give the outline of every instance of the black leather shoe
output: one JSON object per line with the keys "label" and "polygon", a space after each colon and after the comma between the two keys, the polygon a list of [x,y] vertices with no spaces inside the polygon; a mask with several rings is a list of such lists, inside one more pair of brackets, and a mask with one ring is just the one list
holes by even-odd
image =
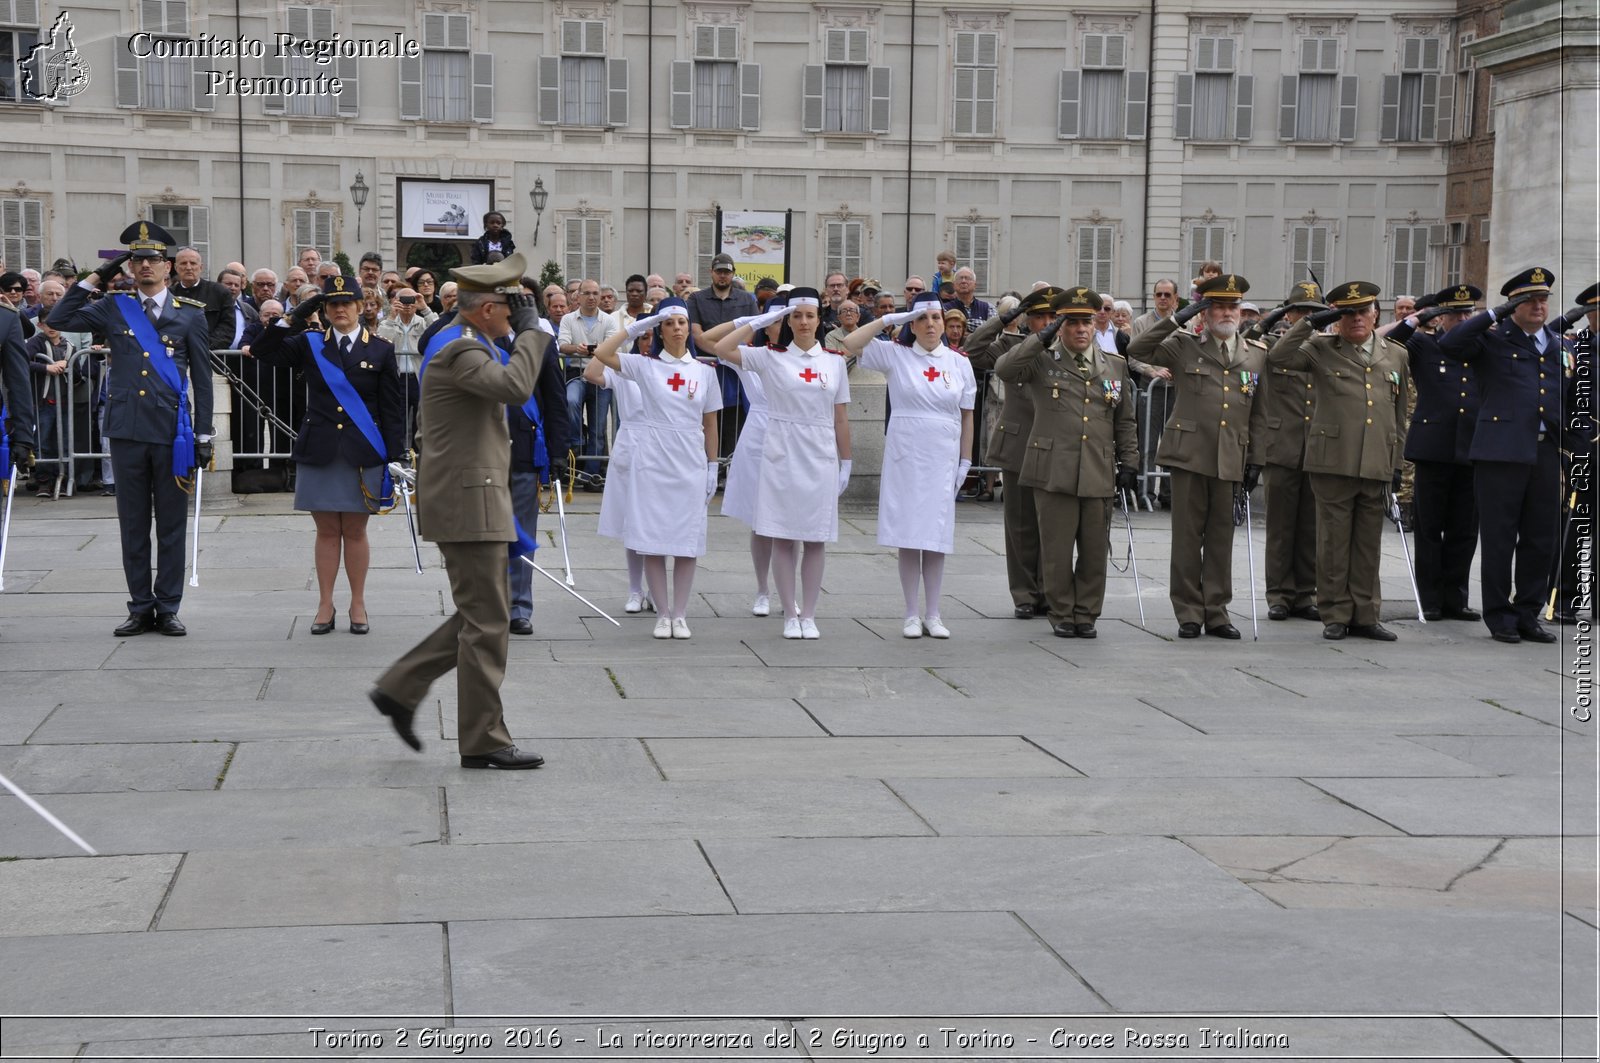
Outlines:
{"label": "black leather shoe", "polygon": [[1052,632],[1056,637],[1067,638],[1074,638],[1078,637],[1078,633],[1076,625],[1070,622],[1063,622],[1052,625]]}
{"label": "black leather shoe", "polygon": [[1510,644],[1519,644],[1522,640],[1522,636],[1515,632],[1501,631],[1496,631],[1491,634],[1494,641]]}
{"label": "black leather shoe", "polygon": [[1467,607],[1456,609],[1446,609],[1441,611],[1443,619],[1474,622],[1482,620],[1482,613]]}
{"label": "black leather shoe", "polygon": [[1044,617],[1049,615],[1049,605],[1047,600],[1038,600],[1033,603],[1033,608],[1035,616]]}
{"label": "black leather shoe", "polygon": [[1226,624],[1207,629],[1206,634],[1210,636],[1222,638],[1228,640],[1239,640],[1241,635],[1237,628],[1231,624]]}
{"label": "black leather shoe", "polygon": [[1553,613],[1551,619],[1555,622],[1562,625],[1572,625],[1578,623],[1578,616],[1575,612],[1568,610],[1558,610]]}
{"label": "black leather shoe", "polygon": [[540,768],[544,763],[544,758],[537,753],[519,751],[514,745],[504,749],[482,755],[462,755],[460,761],[462,768],[493,768],[505,770],[519,770]]}
{"label": "black leather shoe", "polygon": [[1321,621],[1320,611],[1314,604],[1298,607],[1290,610],[1290,616],[1296,618],[1312,621]]}
{"label": "black leather shoe", "polygon": [[1427,622],[1437,622],[1443,620],[1443,611],[1438,609],[1428,610],[1424,609],[1422,613],[1423,620]]}
{"label": "black leather shoe", "polygon": [[326,621],[319,622],[314,620],[310,627],[310,633],[313,635],[325,635],[332,632],[335,628],[336,624],[336,610],[334,610]]}
{"label": "black leather shoe", "polygon": [[524,618],[517,618],[510,621],[510,633],[515,635],[524,636],[528,636],[533,634],[533,628],[530,619]]}
{"label": "black leather shoe", "polygon": [[1180,639],[1194,639],[1199,637],[1201,633],[1201,625],[1193,622],[1180,623],[1178,633]]}
{"label": "black leather shoe", "polygon": [[1095,622],[1093,622],[1075,624],[1076,630],[1076,637],[1085,639],[1093,639],[1097,637],[1097,632]]}
{"label": "black leather shoe", "polygon": [[370,631],[370,622],[358,622],[351,618],[349,625],[349,632],[358,635],[367,635]]}
{"label": "black leather shoe", "polygon": [[155,619],[153,629],[162,635],[176,637],[186,636],[187,632],[185,627],[175,613],[157,614]]}
{"label": "black leather shoe", "polygon": [[154,629],[154,618],[152,614],[130,613],[127,620],[115,629],[113,634],[117,637],[127,637],[136,636]]}
{"label": "black leather shoe", "polygon": [[1348,625],[1348,634],[1376,641],[1390,642],[1397,641],[1397,635],[1379,623],[1375,623],[1368,625]]}
{"label": "black leather shoe", "polygon": [[1269,607],[1268,614],[1269,621],[1280,621],[1287,620],[1290,615],[1290,611],[1287,605],[1277,604]]}
{"label": "black leather shoe", "polygon": [[369,692],[369,699],[381,714],[389,717],[396,732],[407,745],[416,752],[423,748],[420,739],[413,730],[414,708],[408,708],[379,688],[374,687]]}
{"label": "black leather shoe", "polygon": [[1013,616],[1018,619],[1032,619],[1037,615],[1034,606],[1031,604],[1025,603],[1014,607]]}
{"label": "black leather shoe", "polygon": [[1530,627],[1519,628],[1518,632],[1522,639],[1526,641],[1543,644],[1554,643],[1558,641],[1558,636],[1544,628],[1536,622]]}
{"label": "black leather shoe", "polygon": [[1323,637],[1328,640],[1341,640],[1345,639],[1348,633],[1348,629],[1346,625],[1341,623],[1330,623],[1325,625],[1323,633]]}

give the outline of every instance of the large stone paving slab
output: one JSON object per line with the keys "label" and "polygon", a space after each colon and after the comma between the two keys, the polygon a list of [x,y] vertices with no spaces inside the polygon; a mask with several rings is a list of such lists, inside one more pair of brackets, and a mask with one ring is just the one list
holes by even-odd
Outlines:
{"label": "large stone paving slab", "polygon": [[0,705],[0,745],[20,745],[35,733],[56,708],[57,703],[53,696],[47,695],[41,696],[33,695]]}
{"label": "large stone paving slab", "polygon": [[986,911],[1037,908],[1126,911],[1132,909],[1205,911],[1264,906],[1268,903],[1189,848],[1168,838],[938,838],[712,840],[705,843],[706,854],[741,913],[832,911]]}
{"label": "large stone paving slab", "polygon": [[267,668],[217,668],[191,670],[175,667],[163,670],[144,668],[33,672],[27,677],[39,690],[48,690],[59,702],[104,701],[113,696],[128,711],[139,711],[168,702],[202,702],[224,697],[255,696],[270,674]]}
{"label": "large stone paving slab", "polygon": [[997,698],[980,688],[980,696],[919,702],[881,699],[806,697],[799,701],[821,725],[834,735],[876,735],[1121,734],[1170,736],[1196,733],[1192,727],[1130,695],[1080,695],[1069,690],[1047,695],[1038,691],[1029,696]]}
{"label": "large stone paving slab", "polygon": [[961,1014],[1096,1012],[1104,1006],[1024,927],[1005,913],[770,915],[455,923],[450,928],[454,1004],[458,1012],[475,1015],[602,1012],[625,1000],[636,1015]]}
{"label": "large stone paving slab", "polygon": [[729,914],[733,909],[696,845],[690,840],[613,842],[600,846],[584,843],[481,845],[435,845],[398,848],[281,849],[195,853],[188,857],[159,923],[161,930],[243,926],[278,926],[565,918],[591,916]]}
{"label": "large stone paving slab", "polygon": [[[168,853],[256,846],[302,847],[315,844],[406,845],[438,840],[440,828],[437,789],[410,789],[267,791],[263,790],[57,795],[48,804],[49,809],[102,854]],[[0,799],[0,855],[41,857],[76,854],[79,850],[15,798]]]}
{"label": "large stone paving slab", "polygon": [[1552,729],[1544,735],[1411,735],[1409,740],[1479,767],[1492,775],[1514,775],[1563,774],[1574,783],[1593,780],[1600,760],[1593,744]]}
{"label": "large stone paving slab", "polygon": [[653,758],[670,781],[733,779],[935,777],[991,777],[1074,776],[1078,773],[1032,744],[1015,737],[904,737],[858,738],[822,737],[786,739],[655,739],[648,743]]}
{"label": "large stone paving slab", "polygon": [[[220,1035],[262,1031],[303,1032],[311,1025],[348,1029],[351,1015],[408,1015],[421,1025],[442,1014],[449,1003],[442,971],[443,935],[438,925],[248,929],[13,938],[6,942],[7,963],[0,965],[0,995],[7,1003],[6,1038],[19,1044],[140,1037]],[[163,1015],[190,1016],[178,1019],[146,1018]],[[333,1017],[319,1024],[317,1015]]]}
{"label": "large stone paving slab", "polygon": [[1029,736],[1038,744],[1089,777],[1209,777],[1213,778],[1270,776],[1459,776],[1484,774],[1481,769],[1398,738],[1315,735],[1263,736],[1215,736],[1192,733],[1174,738],[1133,737]]}
{"label": "large stone paving slab", "polygon": [[38,794],[144,791],[214,790],[234,747],[228,743],[210,741],[154,744],[125,744],[0,746],[0,771],[28,792]]}
{"label": "large stone paving slab", "polygon": [[181,859],[176,854],[140,856],[0,861],[0,937],[142,931],[149,928]]}
{"label": "large stone paving slab", "polygon": [[743,781],[600,785],[547,786],[534,778],[526,788],[460,788],[450,793],[450,829],[453,842],[465,844],[517,841],[605,841],[623,839],[670,838],[868,836],[923,836],[931,831],[881,782],[862,780]]}
{"label": "large stone paving slab", "polygon": [[620,660],[611,668],[628,698],[757,698],[790,697],[803,701],[811,697],[933,700],[960,697],[958,692],[923,668],[896,667],[866,668],[805,667],[810,643],[800,640],[779,640],[786,643],[783,657],[768,659],[769,669],[739,669],[718,677],[716,683],[708,683],[704,672],[691,664],[648,666]]}
{"label": "large stone paving slab", "polygon": [[1392,696],[1379,699],[1297,698],[1292,696],[1248,699],[1182,696],[1153,682],[1145,700],[1207,734],[1259,734],[1344,733],[1375,735],[1447,734],[1452,735],[1528,735],[1555,738],[1559,733],[1545,724],[1472,698],[1439,699],[1396,688]]}
{"label": "large stone paving slab", "polygon": [[888,779],[898,794],[941,835],[1130,834],[1394,834],[1393,828],[1295,779],[1176,780],[1155,788],[1141,779]]}
{"label": "large stone paving slab", "polygon": [[1412,835],[1561,835],[1563,795],[1557,776],[1523,776],[1473,779],[1307,779],[1311,783]]}
{"label": "large stone paving slab", "polygon": [[[393,734],[308,741],[247,742],[240,745],[230,765],[224,786],[228,789],[295,789],[320,786],[350,788],[511,786],[526,785],[529,780],[519,772],[461,770],[454,742],[427,744],[420,755],[411,751]],[[524,740],[524,745],[546,756],[547,764],[540,772],[541,784],[566,784],[573,781],[648,782],[661,778],[641,742],[632,739]]]}
{"label": "large stone paving slab", "polygon": [[[216,741],[230,742],[257,739],[292,739],[386,733],[393,733],[388,721],[374,710],[363,692],[356,697],[340,701],[267,702],[253,699],[236,700],[255,693],[261,681],[251,688],[219,690],[220,700],[191,702],[159,702],[131,707],[122,702],[76,701],[61,705],[33,735],[29,743],[57,744]],[[430,710],[437,716],[436,703]]]}

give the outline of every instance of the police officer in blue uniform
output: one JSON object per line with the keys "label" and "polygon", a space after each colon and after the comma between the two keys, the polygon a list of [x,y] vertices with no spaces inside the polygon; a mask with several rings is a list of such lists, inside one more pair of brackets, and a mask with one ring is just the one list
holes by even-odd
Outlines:
{"label": "police officer in blue uniform", "polygon": [[[126,228],[120,238],[129,251],[101,265],[91,277],[73,286],[49,313],[48,324],[61,331],[90,331],[107,336],[110,373],[104,426],[117,486],[116,498],[126,580],[130,595],[128,619],[113,632],[122,638],[153,630],[173,637],[187,634],[177,616],[184,580],[188,476],[212,462],[212,376],[207,322],[203,304],[169,292],[171,234],[155,224],[139,220]],[[130,259],[136,292],[109,294],[90,304],[93,288],[108,289]],[[150,530],[153,511],[156,528],[156,576],[152,588]],[[192,420],[187,395],[190,386],[195,400]]]}
{"label": "police officer in blue uniform", "polygon": [[[1600,472],[1592,445],[1582,451],[1565,453],[1566,488],[1563,504],[1567,507],[1561,540],[1562,548],[1552,580],[1552,599],[1548,613],[1552,619],[1565,624],[1576,623],[1585,609],[1593,620],[1595,564],[1590,550],[1589,572],[1590,586],[1581,584],[1581,555],[1586,544],[1578,529],[1585,524],[1591,530],[1600,511]],[[1578,430],[1592,436],[1594,427],[1595,381],[1600,372],[1595,345],[1595,332],[1600,320],[1600,284],[1591,285],[1578,296],[1576,307],[1550,325],[1559,334],[1582,325],[1574,336],[1568,337],[1570,361],[1565,373],[1578,381],[1577,387],[1589,396],[1587,408],[1568,408],[1566,412],[1569,428],[1576,417]]]}
{"label": "police officer in blue uniform", "polygon": [[1468,606],[1468,585],[1479,534],[1473,467],[1469,455],[1480,402],[1472,369],[1441,353],[1438,338],[1470,315],[1483,292],[1472,285],[1461,285],[1419,298],[1414,312],[1388,332],[1389,340],[1406,344],[1417,399],[1406,440],[1404,458],[1414,464],[1415,573],[1424,620],[1481,621],[1482,615]]}
{"label": "police officer in blue uniform", "polygon": [[[1554,643],[1558,637],[1541,626],[1538,615],[1545,605],[1560,529],[1560,461],[1570,381],[1564,374],[1561,336],[1547,325],[1549,295],[1556,278],[1551,270],[1535,266],[1512,277],[1499,291],[1506,301],[1491,310],[1475,314],[1443,336],[1439,347],[1446,356],[1473,367],[1482,400],[1470,452],[1479,507],[1482,547],[1481,574],[1484,620],[1495,641]],[[1571,447],[1588,445],[1573,437]]]}

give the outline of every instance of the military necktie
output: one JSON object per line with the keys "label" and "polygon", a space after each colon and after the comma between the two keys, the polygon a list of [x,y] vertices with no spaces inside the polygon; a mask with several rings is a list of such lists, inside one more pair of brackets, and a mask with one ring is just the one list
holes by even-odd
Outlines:
{"label": "military necktie", "polygon": [[349,336],[343,336],[340,340],[339,348],[342,356],[348,358],[351,352],[351,342]]}
{"label": "military necktie", "polygon": [[159,321],[159,310],[157,302],[152,297],[146,297],[144,301],[144,307],[146,315],[153,326]]}

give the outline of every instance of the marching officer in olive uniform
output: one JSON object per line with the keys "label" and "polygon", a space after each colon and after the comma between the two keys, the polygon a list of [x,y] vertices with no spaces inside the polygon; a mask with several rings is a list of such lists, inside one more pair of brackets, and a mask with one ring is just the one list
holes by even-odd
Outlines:
{"label": "marching officer in olive uniform", "polygon": [[[1552,579],[1551,617],[1561,623],[1575,623],[1586,606],[1593,620],[1595,564],[1591,549],[1588,567],[1591,583],[1586,589],[1581,582],[1581,552],[1583,536],[1577,530],[1580,522],[1592,529],[1600,511],[1600,475],[1594,451],[1592,447],[1566,455],[1567,480],[1561,554],[1557,559],[1558,568]],[[1576,307],[1550,326],[1560,334],[1582,323],[1583,327],[1570,342],[1571,364],[1565,371],[1568,376],[1583,380],[1592,396],[1599,368],[1594,337],[1600,320],[1600,283],[1591,286],[1578,296]],[[1567,409],[1568,422],[1576,415],[1586,423],[1579,428],[1592,434],[1594,426],[1594,406],[1592,400],[1587,411]]]}
{"label": "marching officer in olive uniform", "polygon": [[[1262,380],[1263,394],[1255,401],[1264,409],[1264,497],[1266,502],[1264,580],[1269,620],[1280,621],[1293,617],[1316,621],[1321,619],[1316,604],[1316,504],[1304,463],[1315,393],[1312,373],[1269,362]],[[1275,342],[1274,328],[1281,321],[1290,327],[1309,314],[1327,309],[1319,285],[1308,281],[1294,285],[1287,299],[1244,332],[1245,338]]]}
{"label": "marching officer in olive uniform", "polygon": [[[540,754],[516,749],[504,721],[501,694],[509,646],[510,610],[507,575],[508,545],[519,541],[510,488],[511,458],[505,405],[525,403],[532,394],[552,338],[540,329],[536,303],[520,287],[527,263],[519,252],[497,263],[453,269],[450,274],[457,283],[459,336],[433,353],[422,377],[417,481],[419,532],[438,545],[443,555],[457,612],[393,665],[378,680],[369,697],[413,750],[422,748],[412,726],[415,711],[433,681],[456,669],[459,752],[463,768],[532,769],[544,764]],[[515,341],[503,364],[494,343],[515,330]]]}
{"label": "marching officer in olive uniform", "polygon": [[1504,304],[1472,316],[1440,339],[1442,353],[1474,368],[1482,399],[1471,449],[1480,517],[1483,618],[1495,641],[1554,643],[1558,637],[1541,626],[1537,615],[1545,607],[1560,531],[1560,451],[1564,448],[1588,453],[1593,442],[1564,423],[1574,404],[1566,399],[1576,378],[1567,378],[1561,335],[1546,324],[1549,297],[1556,275],[1540,266],[1518,273],[1501,288]]}
{"label": "marching officer in olive uniform", "polygon": [[1403,456],[1414,465],[1415,574],[1424,620],[1482,620],[1482,615],[1468,606],[1468,584],[1478,536],[1478,515],[1470,450],[1480,402],[1473,371],[1441,353],[1437,338],[1470,315],[1483,292],[1472,285],[1462,285],[1417,299],[1415,312],[1390,330],[1387,339],[1406,345],[1416,399]]}
{"label": "marching officer in olive uniform", "polygon": [[[1207,280],[1199,289],[1200,299],[1141,333],[1128,349],[1129,357],[1169,369],[1177,383],[1174,409],[1162,434],[1156,460],[1171,471],[1172,511],[1171,598],[1181,638],[1198,638],[1203,627],[1208,635],[1234,640],[1241,638],[1226,609],[1232,597],[1233,505],[1236,490],[1253,491],[1262,466],[1256,453],[1265,443],[1264,407],[1256,398],[1266,363],[1267,344],[1239,337],[1240,303],[1250,284],[1243,276],[1228,274]],[[1205,332],[1198,336],[1181,326],[1203,312]]]}
{"label": "marching officer in olive uniform", "polygon": [[[97,332],[108,337],[110,371],[104,427],[117,486],[116,499],[126,580],[130,595],[129,618],[113,632],[123,638],[152,630],[174,637],[187,634],[177,616],[184,583],[186,518],[189,490],[183,481],[212,462],[212,376],[207,324],[203,304],[168,291],[170,234],[158,226],[141,220],[126,228],[119,238],[130,250],[103,264],[91,277],[70,288],[49,314],[48,324],[57,330]],[[92,304],[87,299],[96,286],[107,289],[130,259],[137,292],[108,294]],[[156,528],[156,576],[152,588],[150,532],[152,509]],[[194,401],[192,422],[187,395],[192,386]]]}
{"label": "marching officer in olive uniform", "polygon": [[[1006,388],[1000,418],[991,428],[987,451],[988,461],[1001,470],[1003,489],[1002,496],[1008,580],[1017,619],[1028,619],[1048,613],[1040,573],[1038,520],[1031,489],[1018,482],[1033,416],[1032,400],[1026,388]],[[1027,315],[1030,333],[1039,333],[1054,321],[1052,302],[1063,290],[1052,286],[1030,292],[1010,313],[990,317],[967,339],[966,352],[974,370],[993,370],[998,358],[1027,339],[1023,334],[1002,331],[1020,316]]]}
{"label": "marching officer in olive uniform", "polygon": [[1032,491],[1040,534],[1041,575],[1054,635],[1093,639],[1104,600],[1112,498],[1117,490],[1134,490],[1137,485],[1137,436],[1133,388],[1125,358],[1099,350],[1094,341],[1093,318],[1103,299],[1099,294],[1081,286],[1066,290],[1052,301],[1057,320],[1000,357],[994,371],[1007,385],[1008,403],[1012,394],[1026,389],[1034,411],[1018,481]]}
{"label": "marching officer in olive uniform", "polygon": [[[1381,641],[1394,641],[1396,636],[1379,622],[1381,603],[1379,571],[1387,489],[1399,490],[1410,369],[1405,348],[1376,335],[1378,285],[1359,281],[1337,285],[1328,296],[1330,309],[1311,314],[1289,329],[1269,352],[1269,362],[1312,372],[1316,395],[1305,466],[1310,475],[1317,508],[1317,606],[1324,625],[1324,639],[1340,640],[1351,634]],[[1314,335],[1314,330],[1338,322],[1331,335]]]}

